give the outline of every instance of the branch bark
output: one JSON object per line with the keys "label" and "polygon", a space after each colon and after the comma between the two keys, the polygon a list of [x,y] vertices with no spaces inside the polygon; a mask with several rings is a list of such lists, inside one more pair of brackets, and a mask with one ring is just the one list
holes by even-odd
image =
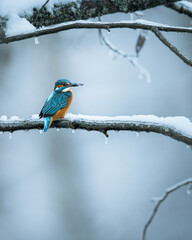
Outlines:
{"label": "branch bark", "polygon": [[[34,3],[33,15],[21,14],[20,17],[25,18],[37,28],[44,26],[48,26],[66,22],[80,20],[86,20],[92,18],[99,17],[107,14],[111,14],[119,12],[128,13],[155,7],[163,4],[176,2],[178,0],[145,0],[147,1],[140,0],[134,1],[136,0],[123,0],[125,1],[119,0],[83,0],[81,1],[76,0],[63,4],[55,4],[51,12],[47,10],[48,1],[39,9],[35,8],[35,4]],[[3,26],[0,25],[0,39],[5,35],[4,31],[6,28],[4,23]],[[4,18],[0,16],[0,23],[3,21],[4,22]]]}
{"label": "branch bark", "polygon": [[182,5],[182,4],[178,2],[179,3],[172,3],[166,4],[166,6],[180,13],[180,14],[184,14],[192,18],[192,9],[189,8],[184,5]]}
{"label": "branch bark", "polygon": [[161,194],[163,195],[158,198],[155,198],[153,201],[157,202],[154,209],[153,210],[153,211],[145,226],[144,227],[142,235],[142,240],[145,240],[146,238],[146,234],[149,226],[153,220],[160,206],[166,199],[170,194],[184,186],[191,184],[192,184],[192,178],[189,178],[185,180],[176,184],[173,186],[167,189],[165,193]]}
{"label": "branch bark", "polygon": [[46,7],[41,8],[41,11],[34,9],[33,15],[29,17],[25,16],[33,25],[37,27],[46,26],[71,21],[81,20],[85,20],[91,18],[99,17],[107,14],[111,14],[119,12],[127,13],[130,12],[134,12],[139,10],[143,10],[161,5],[168,3],[172,3],[178,0],[145,0],[147,1],[140,0],[134,1],[136,0],[123,0],[125,1],[119,0],[83,0],[81,1],[73,1],[67,4],[61,4],[55,5],[51,13],[47,11]]}
{"label": "branch bark", "polygon": [[[192,123],[187,118],[183,117],[176,117],[160,118],[155,116],[147,115],[130,116],[110,117],[105,117],[89,116],[79,115],[67,114],[64,120],[56,121],[52,124],[51,128],[63,128],[80,129],[90,131],[98,131],[103,133],[107,136],[107,132],[111,130],[118,131],[154,132],[168,136],[176,140],[187,144],[192,146]],[[43,129],[44,123],[42,120],[20,120],[14,121],[9,120],[5,121],[0,121],[0,132],[12,132],[20,130]],[[186,132],[182,125],[188,126],[189,131]]]}
{"label": "branch bark", "polygon": [[154,28],[152,30],[158,39],[165,45],[174,53],[184,62],[188,65],[191,66],[192,66],[192,61],[185,56],[174,46],[164,37],[158,29]]}
{"label": "branch bark", "polygon": [[141,20],[135,20],[137,21],[116,22],[94,22],[80,21],[69,23],[65,23],[50,27],[48,27],[19,35],[15,35],[13,36],[0,38],[0,44],[8,43],[12,42],[26,39],[43,35],[51,34],[63,31],[74,29],[104,29],[110,31],[110,29],[116,28],[120,28],[141,29],[148,30],[152,31],[153,28],[160,30],[158,31],[173,32],[179,32],[192,33],[192,27],[180,27],[164,25],[157,23]]}

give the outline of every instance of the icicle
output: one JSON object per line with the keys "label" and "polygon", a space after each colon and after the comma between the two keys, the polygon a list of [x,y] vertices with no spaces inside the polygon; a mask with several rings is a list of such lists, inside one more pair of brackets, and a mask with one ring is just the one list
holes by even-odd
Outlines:
{"label": "icicle", "polygon": [[39,130],[39,133],[42,134],[43,132],[43,130]]}
{"label": "icicle", "polygon": [[187,194],[190,195],[192,191],[192,183],[190,183],[187,189]]}
{"label": "icicle", "polygon": [[9,132],[9,137],[10,141],[12,138],[12,134],[13,133]]}
{"label": "icicle", "polygon": [[72,133],[75,134],[75,129],[72,129]]}
{"label": "icicle", "polygon": [[35,37],[34,41],[35,39],[35,45],[41,44],[40,43],[38,37]]}
{"label": "icicle", "polygon": [[136,136],[139,137],[139,132],[136,132]]}
{"label": "icicle", "polygon": [[105,136],[105,144],[108,144],[108,138],[109,137]]}

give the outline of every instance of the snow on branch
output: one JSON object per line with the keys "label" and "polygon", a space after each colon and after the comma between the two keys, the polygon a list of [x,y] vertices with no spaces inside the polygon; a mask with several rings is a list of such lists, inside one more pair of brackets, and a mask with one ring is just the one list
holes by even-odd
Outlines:
{"label": "snow on branch", "polygon": [[170,8],[171,8],[176,11],[182,14],[184,14],[190,17],[192,17],[192,2],[186,1],[179,1],[181,2],[173,3],[169,3],[165,5]]}
{"label": "snow on branch", "polygon": [[[63,22],[79,20],[83,20],[91,18],[99,17],[107,14],[111,14],[120,12],[125,13],[138,11],[147,9],[162,5],[168,3],[172,3],[178,0],[148,0],[143,3],[143,0],[123,0],[125,1],[119,0],[80,0],[74,1],[76,0],[59,1],[62,3],[58,5],[58,1],[53,0],[48,3],[46,7],[41,8],[40,10],[36,9],[34,10],[32,15],[28,18],[30,22],[34,25],[38,27],[51,25],[56,24]],[[53,5],[51,9],[50,5]]]}
{"label": "snow on branch", "polygon": [[[51,128],[62,128],[81,129],[89,131],[98,131],[103,133],[108,136],[107,132],[111,130],[118,131],[122,131],[153,132],[162,134],[170,137],[178,141],[180,141],[189,145],[192,145],[192,122],[188,119],[184,117],[159,117],[152,115],[144,115],[122,116],[111,117],[103,116],[89,116],[83,115],[67,114],[64,120],[56,121],[52,124]],[[21,119],[15,120],[12,119],[8,120],[4,120],[3,115],[0,119],[0,132],[12,132],[20,130],[43,129],[44,124],[42,120],[36,119],[25,120]]]}
{"label": "snow on branch", "polygon": [[142,240],[145,240],[146,238],[146,233],[148,229],[149,226],[153,220],[160,206],[167,198],[170,194],[184,186],[189,185],[191,191],[192,178],[189,178],[176,184],[172,186],[167,189],[166,190],[159,198],[157,198],[151,199],[156,202],[155,208],[154,208],[152,213],[150,217],[144,227],[142,234]]}
{"label": "snow on branch", "polygon": [[116,28],[120,28],[141,29],[148,30],[152,31],[154,28],[160,31],[171,32],[179,32],[192,33],[192,27],[181,27],[165,25],[158,23],[137,19],[139,20],[132,21],[110,22],[98,22],[80,21],[58,24],[59,25],[54,25],[50,27],[44,27],[37,30],[30,30],[20,34],[14,35],[16,34],[9,34],[9,36],[0,38],[0,44],[13,42],[39,36],[56,33],[62,31],[64,31],[74,29],[104,29],[110,31],[110,29]]}
{"label": "snow on branch", "polygon": [[176,2],[178,0],[147,0],[144,4],[143,0],[123,0],[125,1],[117,0],[59,0],[50,0],[52,1],[41,0],[35,1],[31,0],[23,1],[26,3],[22,4],[22,1],[14,1],[14,4],[10,5],[9,1],[4,0],[2,5],[0,9],[0,22],[3,17],[9,16],[10,19],[15,14],[18,16],[26,19],[33,25],[38,28],[44,26],[48,26],[69,21],[84,20],[110,14],[121,12],[125,13],[138,11],[170,3]]}

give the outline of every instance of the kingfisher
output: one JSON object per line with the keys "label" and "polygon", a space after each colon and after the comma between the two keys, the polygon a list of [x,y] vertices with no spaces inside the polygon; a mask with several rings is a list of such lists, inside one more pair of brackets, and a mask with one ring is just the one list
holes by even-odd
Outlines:
{"label": "kingfisher", "polygon": [[54,90],[47,99],[39,115],[39,118],[44,118],[44,132],[46,132],[51,125],[53,121],[57,120],[58,119],[64,118],[65,115],[68,109],[71,104],[73,97],[72,91],[72,87],[82,86],[84,84],[78,83],[71,83],[69,80],[65,79],[59,79],[55,84]]}

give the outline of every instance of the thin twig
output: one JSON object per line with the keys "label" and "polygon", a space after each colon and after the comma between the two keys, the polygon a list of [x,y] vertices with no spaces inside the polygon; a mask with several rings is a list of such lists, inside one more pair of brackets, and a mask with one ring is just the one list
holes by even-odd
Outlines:
{"label": "thin twig", "polygon": [[132,60],[132,59],[137,57],[137,55],[135,54],[128,54],[119,49],[110,43],[108,39],[102,34],[102,30],[100,28],[98,31],[100,40],[111,50],[115,53],[119,55],[124,58],[128,59],[131,63],[133,63]]}
{"label": "thin twig", "polygon": [[165,6],[170,8],[180,13],[180,14],[184,14],[190,17],[192,17],[192,9],[187,8],[186,6],[178,2],[179,3],[170,3],[165,5]]}
{"label": "thin twig", "polygon": [[151,81],[150,76],[150,74],[147,69],[142,66],[138,63],[138,55],[136,54],[128,54],[124,52],[116,47],[102,34],[102,30],[100,28],[99,31],[99,38],[111,51],[124,58],[129,62],[135,67],[136,67],[139,72],[140,75],[145,75],[146,79],[148,83]]}
{"label": "thin twig", "polygon": [[137,20],[136,21],[116,22],[93,22],[81,21],[77,21],[70,23],[64,23],[47,27],[26,33],[2,38],[0,40],[0,44],[13,42],[39,36],[56,33],[62,31],[64,31],[74,29],[105,29],[107,30],[115,28],[122,28],[139,29],[143,29],[153,31],[151,30],[155,28],[160,31],[173,32],[179,32],[192,33],[192,27],[180,27],[164,25],[157,23],[147,21]]}
{"label": "thin twig", "polygon": [[46,5],[49,1],[50,0],[47,0],[40,9],[39,11],[41,12],[41,11]]}
{"label": "thin twig", "polygon": [[146,233],[148,229],[149,226],[153,220],[160,206],[166,199],[171,193],[186,185],[188,185],[192,183],[192,178],[189,178],[185,180],[181,182],[180,182],[173,186],[167,189],[165,193],[163,193],[160,197],[155,199],[155,201],[157,201],[155,208],[154,208],[152,213],[150,217],[144,227],[142,234],[142,240],[145,240],[146,238]]}
{"label": "thin twig", "polygon": [[167,40],[157,28],[152,28],[152,30],[160,41],[164,43],[164,45],[165,45],[174,53],[188,65],[192,66],[192,60],[191,60],[186,57],[174,46]]}
{"label": "thin twig", "polygon": [[49,1],[50,0],[46,0],[46,1],[39,10],[36,14],[35,21],[34,19],[34,24],[35,24],[38,18],[38,14],[41,13],[42,10],[46,5]]}
{"label": "thin twig", "polygon": [[[109,117],[89,116],[79,115],[67,114],[64,120],[56,121],[52,124],[51,128],[64,128],[81,129],[89,131],[98,131],[104,133],[111,130],[118,131],[122,131],[153,132],[165,135],[170,137],[176,140],[187,144],[192,146],[192,123],[187,118],[183,117],[172,117],[162,118],[156,116],[146,115],[125,116],[113,117]],[[0,120],[0,132],[12,132],[20,130],[43,129],[44,123],[42,120],[19,120],[15,121],[7,120]]]}

